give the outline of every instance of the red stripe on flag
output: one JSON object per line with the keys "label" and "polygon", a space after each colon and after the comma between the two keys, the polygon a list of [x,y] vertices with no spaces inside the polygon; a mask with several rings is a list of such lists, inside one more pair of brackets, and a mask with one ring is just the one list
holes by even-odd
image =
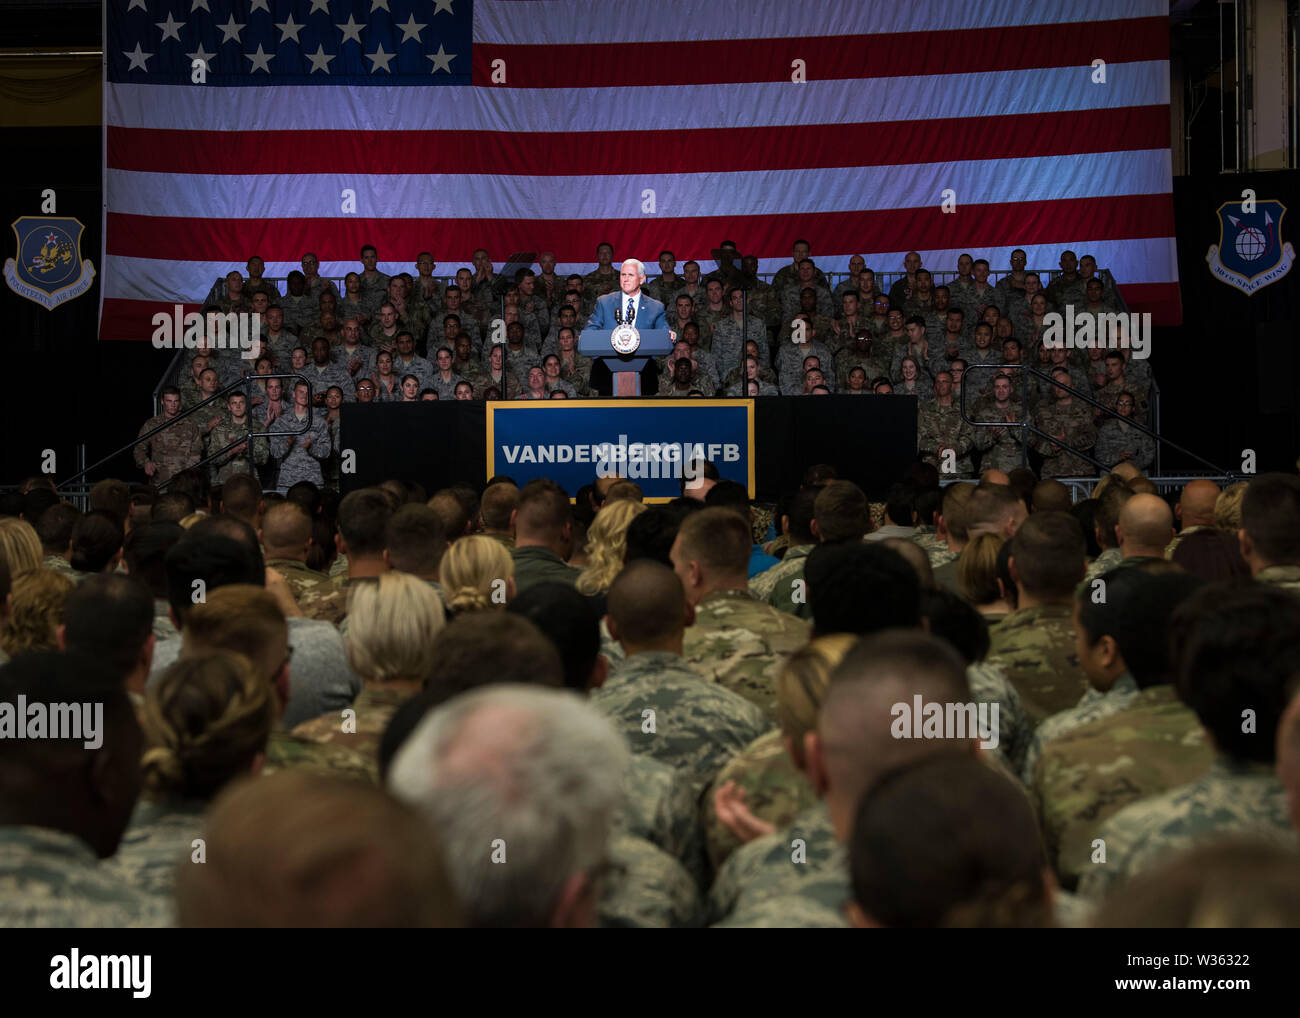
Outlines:
{"label": "red stripe on flag", "polygon": [[765,258],[787,256],[792,237],[807,236],[816,251],[885,251],[1063,243],[1175,236],[1171,195],[1140,195],[1023,203],[961,206],[955,214],[943,214],[937,206],[893,210],[670,219],[572,220],[358,218],[217,220],[153,217],[114,213],[107,215],[108,255],[177,260],[242,262],[255,252],[267,261],[296,261],[305,250],[314,250],[323,261],[352,260],[363,244],[379,244],[384,259],[413,259],[420,250],[467,251],[483,246],[500,258],[513,251],[552,250],[561,263],[588,261],[599,243],[608,239],[618,251],[657,251],[670,244],[681,259],[702,257],[725,236],[738,237],[744,251]]}
{"label": "red stripe on flag", "polygon": [[[663,42],[628,41],[624,43],[556,45],[477,43],[473,47],[472,82],[483,87],[534,88],[613,88],[619,86],[669,86],[791,81],[793,60],[803,60],[807,81],[985,72],[1004,72],[1045,67],[1078,67],[1080,87],[1089,87],[1093,59],[1114,63],[1169,59],[1169,31],[1167,17],[1029,26],[889,33],[870,35]],[[504,59],[506,80],[503,86],[492,83],[492,63]],[[681,35],[693,34],[690,23],[681,24]]]}
{"label": "red stripe on flag", "polygon": [[107,132],[107,162],[110,169],[160,173],[261,175],[283,173],[448,174],[463,173],[572,175],[685,173],[896,165],[963,160],[1005,159],[1168,148],[1170,125],[1167,104],[1069,113],[1047,113],[988,118],[974,131],[966,118],[836,125],[692,130],[684,147],[679,132],[520,133],[487,131],[274,131],[256,132],[182,131],[110,127]]}
{"label": "red stripe on flag", "polygon": [[[100,325],[100,340],[150,341],[154,331],[153,316],[160,313],[165,314],[169,319],[173,318],[176,304],[181,302],[169,301],[137,300],[105,297],[103,301]],[[184,303],[182,317],[191,312],[202,312],[202,303]]]}

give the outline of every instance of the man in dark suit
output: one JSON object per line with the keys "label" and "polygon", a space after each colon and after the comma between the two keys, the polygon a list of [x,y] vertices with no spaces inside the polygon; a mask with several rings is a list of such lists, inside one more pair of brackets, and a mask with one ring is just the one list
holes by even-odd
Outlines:
{"label": "man in dark suit", "polygon": [[[619,323],[620,316],[623,323],[633,323],[638,330],[669,329],[665,305],[643,293],[641,288],[647,278],[644,266],[638,259],[626,259],[620,267],[620,291],[599,297],[585,328],[600,330],[613,330]],[[604,361],[598,361],[593,364],[590,383],[603,396],[612,395],[612,377]],[[658,370],[652,357],[641,373],[641,393],[653,394],[658,392]]]}

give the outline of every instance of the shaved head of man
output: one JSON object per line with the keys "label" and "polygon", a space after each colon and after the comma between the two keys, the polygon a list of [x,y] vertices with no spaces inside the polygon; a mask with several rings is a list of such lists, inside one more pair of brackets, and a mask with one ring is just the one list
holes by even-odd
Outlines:
{"label": "shaved head of man", "polygon": [[647,559],[638,559],[628,564],[613,582],[607,597],[607,623],[611,636],[623,645],[629,655],[638,651],[673,649],[680,653],[684,631],[691,617],[682,584],[675,572],[661,564]]}
{"label": "shaved head of man", "polygon": [[1220,493],[1220,488],[1216,483],[1207,479],[1199,479],[1190,482],[1184,487],[1173,513],[1180,521],[1184,529],[1193,526],[1214,526],[1214,505]]}
{"label": "shaved head of man", "polygon": [[1037,512],[1044,511],[1062,511],[1069,512],[1073,505],[1068,488],[1057,479],[1044,479],[1036,484],[1032,490],[1031,498],[1033,510]]}
{"label": "shaved head of man", "polygon": [[1136,556],[1163,557],[1164,550],[1174,536],[1172,511],[1164,499],[1152,494],[1134,494],[1124,505],[1120,512],[1117,530],[1120,550],[1126,558]]}
{"label": "shaved head of man", "polygon": [[837,840],[848,842],[856,805],[865,790],[883,773],[915,760],[944,753],[977,754],[976,739],[934,739],[900,738],[893,735],[894,704],[911,704],[918,694],[925,703],[964,703],[972,701],[963,661],[946,641],[919,631],[894,630],[862,638],[834,671],[822,705],[815,739],[810,740],[810,776],[815,788],[825,797]]}
{"label": "shaved head of man", "polygon": [[272,506],[265,515],[260,534],[267,559],[284,558],[305,561],[311,541],[312,519],[297,503],[283,502]]}

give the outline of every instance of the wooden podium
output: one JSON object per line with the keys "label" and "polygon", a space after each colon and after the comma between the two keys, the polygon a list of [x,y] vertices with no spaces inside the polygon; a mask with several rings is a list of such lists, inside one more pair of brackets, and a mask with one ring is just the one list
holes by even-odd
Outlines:
{"label": "wooden podium", "polygon": [[613,378],[612,395],[616,397],[641,396],[641,372],[651,357],[665,356],[672,352],[673,342],[668,329],[639,330],[640,342],[636,351],[628,355],[622,355],[614,350],[611,343],[612,331],[588,329],[581,332],[578,343],[578,352],[585,356],[604,361]]}

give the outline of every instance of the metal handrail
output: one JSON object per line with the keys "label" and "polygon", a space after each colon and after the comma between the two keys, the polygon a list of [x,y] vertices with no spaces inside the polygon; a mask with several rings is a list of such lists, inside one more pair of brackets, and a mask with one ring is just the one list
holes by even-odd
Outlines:
{"label": "metal handrail", "polygon": [[[206,304],[227,297],[224,275],[216,280],[202,303]],[[841,282],[852,278],[847,271],[821,271],[832,289]],[[878,281],[895,282],[906,274],[905,270],[873,270]],[[1023,271],[1035,273],[1045,280],[1044,287],[1062,273],[1061,269],[1027,268]],[[936,285],[942,285],[958,275],[956,270],[930,269]],[[1118,292],[1113,276],[1109,269],[1099,267],[1096,274],[1107,283],[1109,288]],[[1012,269],[1000,270],[990,269],[989,282],[995,285],[1004,277],[1010,275]],[[321,275],[321,279],[334,284],[340,295],[344,292],[344,277],[338,277]],[[287,289],[287,277],[263,276],[264,281],[276,284],[281,289]],[[455,274],[447,276],[432,276],[445,286],[455,282]],[[756,274],[759,281],[770,282],[777,272],[761,272]],[[647,281],[657,276],[657,272],[647,271]],[[701,279],[708,274],[701,269]]]}
{"label": "metal handrail", "polygon": [[[311,380],[305,376],[296,372],[283,374],[257,375],[246,375],[222,388],[215,393],[158,425],[85,468],[55,484],[56,488],[62,488],[83,477],[126,452],[133,450],[156,435],[184,420],[208,405],[241,387],[248,400],[250,415],[252,411],[251,387],[255,382],[271,379],[299,379],[307,385],[309,393],[307,426],[300,432],[275,432],[281,435],[300,435],[309,431],[313,422],[311,399],[313,392]],[[207,456],[194,466],[200,466],[210,461],[214,455],[220,455],[240,443],[234,442],[218,453]],[[255,434],[250,431],[244,440],[260,437],[268,437],[273,433],[269,432]],[[249,452],[250,464],[255,474],[255,465],[252,460],[253,452],[250,446]],[[156,486],[160,491],[169,484],[172,478]]]}
{"label": "metal handrail", "polygon": [[[963,379],[963,383],[959,398],[959,411],[964,421],[974,427],[1019,427],[1023,433],[1031,432],[1049,441],[1054,445],[1093,464],[1104,474],[1111,470],[1090,455],[1046,434],[1029,423],[1028,415],[1028,379],[1031,374],[1046,380],[1053,386],[1060,388],[1113,418],[1121,419],[1158,443],[1164,443],[1207,467],[1217,475],[1235,478],[1239,476],[1226,470],[1170,440],[1140,423],[1124,417],[1087,394],[1082,393],[1071,386],[1055,381],[1050,374],[1029,365],[1019,364],[968,364]],[[991,370],[1004,372],[1008,369],[1021,370],[1022,396],[1021,404],[1023,420],[1017,424],[1001,422],[980,422],[972,420],[967,414],[965,401],[968,388],[964,378],[975,370]],[[1028,468],[1028,442],[1022,437],[1022,461]]]}

